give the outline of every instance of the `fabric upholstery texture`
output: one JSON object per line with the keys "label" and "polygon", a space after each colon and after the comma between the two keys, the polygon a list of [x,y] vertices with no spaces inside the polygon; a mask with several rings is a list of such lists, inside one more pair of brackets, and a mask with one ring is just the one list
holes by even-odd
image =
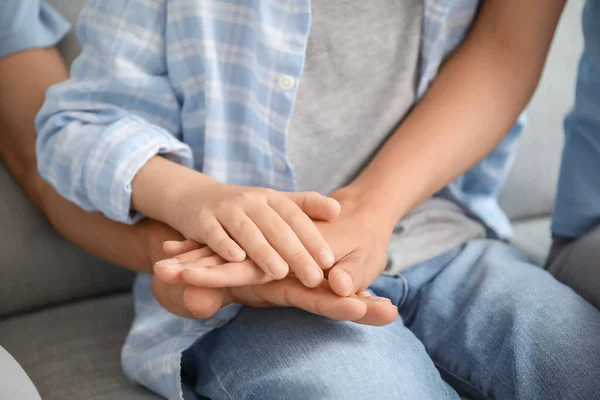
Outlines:
{"label": "fabric upholstery texture", "polygon": [[133,308],[131,295],[123,294],[97,298],[57,307],[0,321],[0,342],[22,366],[36,386],[43,400],[82,400],[86,399],[103,400],[125,399],[130,400],[159,399],[146,389],[132,384],[124,377],[120,365],[120,351],[133,317]]}
{"label": "fabric upholstery texture", "polygon": [[27,311],[75,300],[130,289],[134,275],[118,267],[109,265],[90,255],[65,239],[53,229],[44,217],[40,214],[13,180],[4,166],[0,161],[0,270],[2,274],[0,281],[0,318],[20,312]]}

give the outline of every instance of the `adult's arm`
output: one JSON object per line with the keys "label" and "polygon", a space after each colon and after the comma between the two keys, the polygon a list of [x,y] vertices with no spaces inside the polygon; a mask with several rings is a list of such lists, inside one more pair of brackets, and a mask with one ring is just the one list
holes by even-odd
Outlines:
{"label": "adult's arm", "polygon": [[[383,239],[385,246],[396,221],[411,209],[441,189],[453,179],[470,168],[496,147],[513,125],[535,90],[542,72],[548,50],[565,1],[532,0],[525,2],[517,0],[486,0],[482,5],[473,27],[467,38],[444,64],[428,91],[357,179],[335,196],[342,206],[342,217],[355,210],[359,221],[366,221]],[[380,271],[373,267],[367,269],[359,263],[340,263],[329,272],[329,282],[335,293],[344,294],[368,286]],[[353,285],[347,284],[349,275]]]}
{"label": "adult's arm", "polygon": [[489,0],[484,2],[469,35],[456,51],[445,63],[426,94],[395,132],[374,159],[353,184],[361,193],[376,203],[372,205],[386,221],[395,221],[409,210],[439,190],[483,158],[504,138],[529,100],[538,84],[550,44],[564,4],[564,0],[551,1],[535,0],[524,2],[517,0]]}

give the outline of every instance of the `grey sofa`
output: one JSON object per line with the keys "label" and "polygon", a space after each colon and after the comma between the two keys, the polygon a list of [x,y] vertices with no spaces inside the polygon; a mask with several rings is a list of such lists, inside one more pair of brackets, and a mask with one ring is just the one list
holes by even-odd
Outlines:
{"label": "grey sofa", "polygon": [[[103,263],[67,242],[37,212],[13,181],[4,167],[0,165],[0,322],[0,343],[24,368],[45,400],[96,399],[151,399],[157,397],[144,389],[133,385],[124,378],[120,368],[120,350],[133,316],[130,289],[133,275],[117,267]],[[502,205],[514,221],[515,234],[514,243],[539,264],[543,262],[550,243],[549,220],[553,201],[562,140],[562,118],[573,100],[575,66],[581,49],[579,21],[583,0],[572,0],[565,12],[543,81],[529,109],[529,124],[522,140],[513,173],[500,197]],[[75,20],[81,5],[81,0],[56,0],[51,2],[71,21]],[[65,58],[70,61],[79,50],[72,33],[60,46]]]}

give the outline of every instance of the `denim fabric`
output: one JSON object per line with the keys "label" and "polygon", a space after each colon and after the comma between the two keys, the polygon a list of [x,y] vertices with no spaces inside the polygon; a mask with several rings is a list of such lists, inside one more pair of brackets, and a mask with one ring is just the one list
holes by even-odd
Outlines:
{"label": "denim fabric", "polygon": [[577,80],[575,106],[564,122],[565,140],[554,215],[552,226],[552,231],[555,235],[574,238],[580,236],[594,227],[600,225],[600,180],[598,176],[600,169],[600,29],[598,25],[600,18],[600,2],[587,0],[583,14],[584,51],[580,61]]}
{"label": "denim fabric", "polygon": [[395,323],[384,327],[361,326],[350,322],[336,322],[294,309],[259,309],[243,308],[235,319],[196,342],[183,356],[183,378],[188,398],[194,398],[193,392],[216,399],[438,399],[458,399],[457,393],[477,399],[597,399],[600,391],[600,313],[572,291],[555,280],[545,271],[526,262],[521,254],[509,246],[497,241],[473,241],[463,248],[418,265],[396,277],[379,277],[370,289],[375,293],[389,298],[399,307],[399,316]]}

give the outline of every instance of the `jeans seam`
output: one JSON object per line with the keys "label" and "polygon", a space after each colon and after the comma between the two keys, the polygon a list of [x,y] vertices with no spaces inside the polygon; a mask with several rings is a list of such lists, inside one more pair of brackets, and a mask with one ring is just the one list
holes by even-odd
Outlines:
{"label": "jeans seam", "polygon": [[[233,398],[229,392],[227,391],[222,383],[220,376],[218,375],[211,362],[207,354],[203,351],[202,354],[205,358],[207,362],[208,368],[210,369],[214,376],[218,385],[222,392],[226,395],[228,400],[233,400]],[[193,391],[197,394],[197,389]]]}
{"label": "jeans seam", "polygon": [[436,361],[434,361],[434,365],[439,369],[443,370],[444,372],[468,386],[477,392],[481,395],[482,395],[485,400],[493,400],[493,398],[489,397],[479,388],[471,382],[470,381],[465,379],[451,371]]}
{"label": "jeans seam", "polygon": [[402,279],[403,285],[403,294],[399,301],[398,306],[397,305],[398,311],[404,305],[408,297],[408,293],[410,288],[409,283],[407,279],[404,275],[405,274],[401,274],[398,276]]}

